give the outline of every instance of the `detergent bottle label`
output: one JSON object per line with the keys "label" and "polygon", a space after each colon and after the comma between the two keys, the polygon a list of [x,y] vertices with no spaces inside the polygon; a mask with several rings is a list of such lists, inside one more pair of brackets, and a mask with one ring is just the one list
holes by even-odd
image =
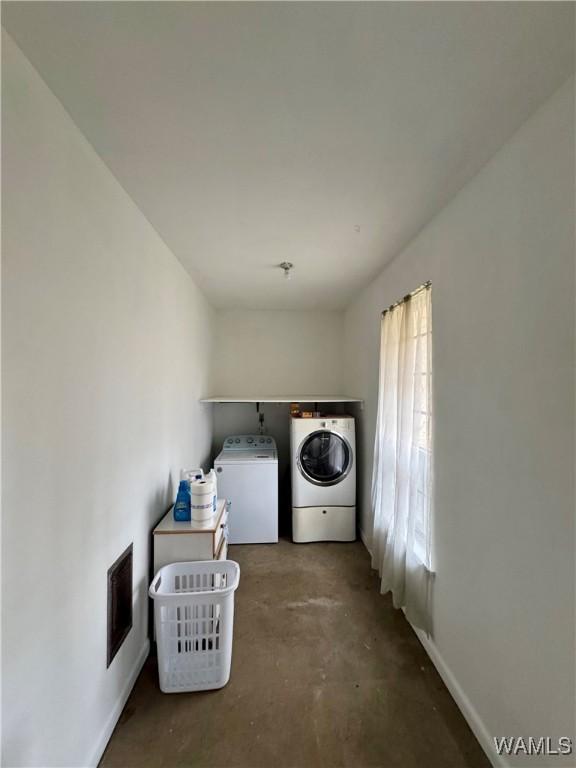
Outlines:
{"label": "detergent bottle label", "polygon": [[191,520],[191,502],[190,485],[187,480],[182,480],[179,485],[179,488],[173,512],[175,521],[184,522]]}

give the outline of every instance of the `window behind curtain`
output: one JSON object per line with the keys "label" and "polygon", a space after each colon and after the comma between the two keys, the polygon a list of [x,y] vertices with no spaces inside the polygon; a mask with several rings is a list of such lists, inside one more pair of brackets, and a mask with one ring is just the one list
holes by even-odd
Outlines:
{"label": "window behind curtain", "polygon": [[416,451],[416,504],[414,538],[414,547],[415,553],[427,567],[431,567],[429,548],[427,544],[430,523],[431,493],[432,429],[432,411],[431,396],[432,374],[431,347],[431,317],[429,311],[415,317],[413,323],[413,338],[416,345],[416,359],[414,375],[416,382],[415,390],[419,388],[419,396],[415,399],[414,418],[415,447]]}
{"label": "window behind curtain", "polygon": [[409,621],[429,632],[431,624],[430,599],[432,568],[431,542],[432,470],[432,406],[431,396],[432,366],[431,287],[428,283],[382,314],[381,329],[378,413],[374,447],[374,462],[372,484],[373,533],[372,538],[372,565],[380,572],[382,592],[392,591],[394,606],[405,608]]}

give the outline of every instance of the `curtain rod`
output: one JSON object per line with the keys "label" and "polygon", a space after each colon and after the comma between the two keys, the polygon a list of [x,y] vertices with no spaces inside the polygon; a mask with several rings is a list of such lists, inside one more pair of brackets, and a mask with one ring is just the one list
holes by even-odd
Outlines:
{"label": "curtain rod", "polygon": [[381,312],[383,317],[387,312],[392,310],[396,307],[409,300],[418,293],[431,287],[431,281],[427,281],[410,293],[406,295],[398,301],[392,304]]}

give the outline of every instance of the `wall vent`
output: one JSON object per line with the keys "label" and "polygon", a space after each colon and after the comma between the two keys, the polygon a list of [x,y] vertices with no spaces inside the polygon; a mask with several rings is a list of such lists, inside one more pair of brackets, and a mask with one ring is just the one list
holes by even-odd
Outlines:
{"label": "wall vent", "polygon": [[133,551],[133,543],[129,546],[108,570],[108,619],[107,642],[107,667],[109,667],[115,656],[132,627],[133,615],[132,609]]}

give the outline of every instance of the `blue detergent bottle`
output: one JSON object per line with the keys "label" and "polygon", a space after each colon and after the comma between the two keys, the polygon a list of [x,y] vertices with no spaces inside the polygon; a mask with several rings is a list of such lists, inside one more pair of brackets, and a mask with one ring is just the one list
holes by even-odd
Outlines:
{"label": "blue detergent bottle", "polygon": [[179,487],[173,510],[174,520],[180,522],[187,522],[191,521],[191,499],[190,484],[188,480],[180,480]]}

